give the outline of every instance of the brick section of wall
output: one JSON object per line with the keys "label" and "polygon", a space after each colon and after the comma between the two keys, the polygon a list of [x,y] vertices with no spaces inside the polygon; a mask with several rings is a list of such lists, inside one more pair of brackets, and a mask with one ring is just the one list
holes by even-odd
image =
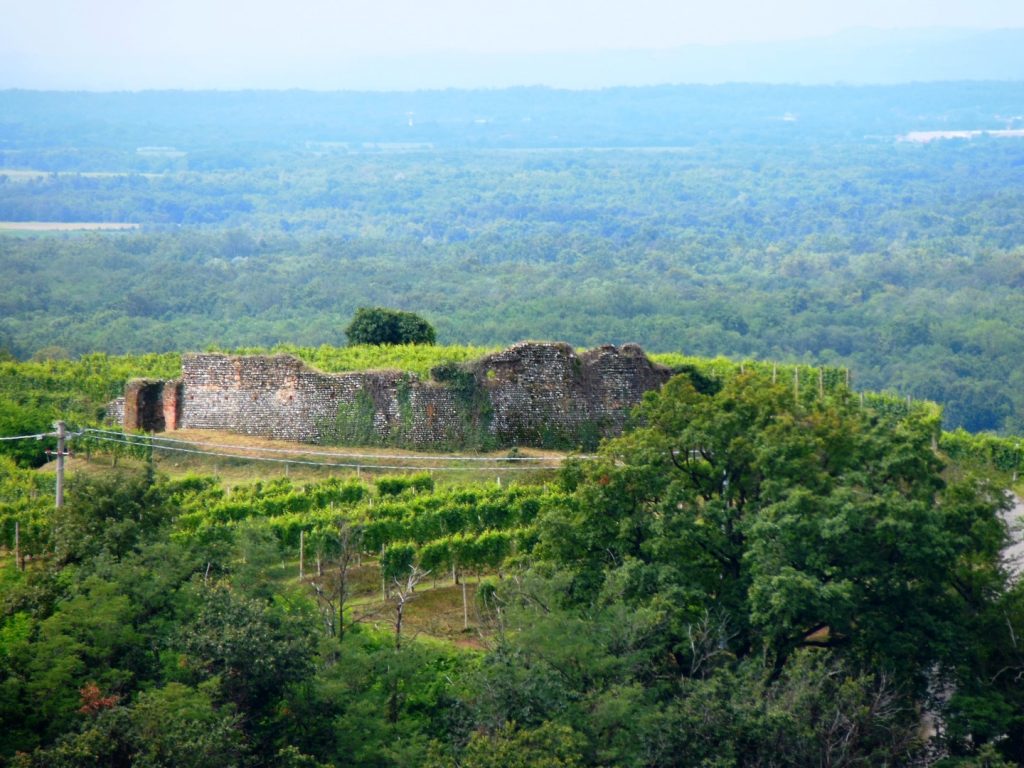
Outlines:
{"label": "brick section of wall", "polygon": [[133,379],[126,384],[123,411],[123,425],[126,429],[153,432],[164,431],[166,427],[164,401],[165,386],[173,388],[176,383],[149,379]]}
{"label": "brick section of wall", "polygon": [[661,386],[670,376],[669,370],[651,363],[636,345],[604,346],[578,355],[568,344],[524,342],[458,369],[457,380],[423,382],[413,374],[385,370],[327,375],[309,368],[299,360],[288,355],[239,357],[220,354],[184,355],[181,379],[171,382],[133,381],[126,387],[124,426],[152,430],[181,428],[211,429],[304,442],[372,442],[424,447],[454,447],[487,443],[494,445],[573,446],[620,432],[629,410],[639,402],[644,392]]}
{"label": "brick section of wall", "polygon": [[165,382],[162,391],[162,413],[164,421],[164,429],[169,432],[178,429],[181,420],[183,391],[183,384],[180,379]]}

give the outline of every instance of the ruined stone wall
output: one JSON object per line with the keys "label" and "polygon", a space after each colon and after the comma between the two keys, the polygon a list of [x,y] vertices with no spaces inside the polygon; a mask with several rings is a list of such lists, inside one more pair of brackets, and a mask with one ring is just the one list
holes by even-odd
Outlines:
{"label": "ruined stone wall", "polygon": [[424,447],[493,447],[519,445],[567,447],[593,443],[597,437],[618,434],[630,409],[640,401],[643,392],[659,387],[670,376],[666,368],[651,364],[638,346],[601,347],[578,356],[569,345],[554,343],[521,343],[468,365],[449,367],[443,380],[422,381],[414,374],[386,370],[325,375],[290,356],[232,356],[221,354],[196,354],[183,357],[182,379],[156,387],[154,382],[139,380],[126,388],[124,426],[157,431],[176,428],[225,430],[243,434],[305,442],[374,443]]}
{"label": "ruined stone wall", "polygon": [[633,407],[640,402],[645,392],[660,388],[672,374],[666,367],[652,364],[638,345],[627,344],[618,348],[606,345],[584,352],[582,356],[586,400],[591,411],[592,418],[608,420],[617,432],[621,431],[625,418]]}
{"label": "ruined stone wall", "polygon": [[300,361],[290,356],[265,356],[237,357],[218,354],[187,355],[183,359],[183,428],[214,429],[306,442],[318,442],[323,422],[333,420],[341,402],[354,400],[363,383],[362,377],[347,375],[332,377],[313,372]]}
{"label": "ruined stone wall", "polygon": [[478,383],[487,390],[493,413],[492,431],[503,444],[550,445],[573,445],[620,433],[630,410],[639,403],[644,392],[660,387],[669,377],[668,369],[652,364],[637,345],[626,345],[620,348],[606,345],[578,355],[568,344],[556,343],[539,344],[524,342],[478,361],[475,366]]}

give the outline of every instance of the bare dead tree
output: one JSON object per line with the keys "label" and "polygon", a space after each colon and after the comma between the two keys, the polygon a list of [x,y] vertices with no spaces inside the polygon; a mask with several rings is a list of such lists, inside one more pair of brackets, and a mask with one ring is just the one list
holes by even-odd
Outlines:
{"label": "bare dead tree", "polygon": [[322,621],[324,622],[324,628],[327,635],[333,637],[338,634],[338,628],[336,624],[337,608],[337,602],[332,596],[329,591],[325,589],[323,583],[318,580],[309,581],[310,587],[313,591],[320,609]]}
{"label": "bare dead tree", "polygon": [[1004,675],[1012,675],[1014,684],[1020,684],[1024,678],[1024,654],[1021,653],[1021,646],[1010,617],[1004,612],[1004,619],[1008,632],[1008,637],[1010,641],[1010,645],[1013,649],[1017,657],[1016,660],[1018,663],[1005,665],[995,673],[991,678],[991,682],[995,682],[998,678]]}
{"label": "bare dead tree", "polygon": [[339,638],[343,637],[344,631],[344,611],[350,592],[350,571],[359,554],[363,530],[361,526],[353,526],[346,517],[338,523],[338,538],[339,548],[337,581],[338,603],[338,632]]}
{"label": "bare dead tree", "polygon": [[[395,652],[400,653],[405,606],[415,598],[415,587],[431,572],[422,570],[415,564],[411,564],[407,575],[404,581],[400,581],[396,576],[393,580],[394,588],[391,592],[390,598],[393,602],[395,611],[393,621],[395,633]],[[398,681],[395,677],[390,683],[387,714],[389,722],[397,723],[399,715],[399,692]]]}
{"label": "bare dead tree", "polygon": [[405,608],[408,603],[415,597],[415,587],[431,572],[423,570],[413,563],[404,581],[394,578],[394,588],[391,592],[390,598],[394,604],[395,612],[393,623],[395,631],[395,649],[400,651]]}
{"label": "bare dead tree", "polygon": [[702,616],[695,622],[687,626],[687,639],[690,651],[690,660],[688,676],[692,678],[704,678],[708,676],[719,661],[734,658],[728,644],[739,634],[729,628],[726,615],[720,613],[714,615],[706,609]]}
{"label": "bare dead tree", "polygon": [[320,566],[323,544],[318,544],[317,553],[318,569],[317,578],[311,581],[310,585],[317,599],[328,635],[343,638],[345,630],[345,609],[351,593],[350,583],[352,566],[357,562],[362,538],[362,527],[351,524],[348,519],[343,518],[338,521],[336,532],[337,556],[333,564],[336,568],[331,579],[329,569],[325,571]]}
{"label": "bare dead tree", "polygon": [[825,768],[842,768],[863,763],[862,742],[872,734],[895,763],[904,763],[920,752],[921,741],[911,720],[901,716],[907,712],[906,704],[890,675],[883,671],[876,675],[875,682],[866,699],[856,703],[842,701],[842,696],[833,702],[832,712],[824,713],[817,729],[820,749],[819,764]]}

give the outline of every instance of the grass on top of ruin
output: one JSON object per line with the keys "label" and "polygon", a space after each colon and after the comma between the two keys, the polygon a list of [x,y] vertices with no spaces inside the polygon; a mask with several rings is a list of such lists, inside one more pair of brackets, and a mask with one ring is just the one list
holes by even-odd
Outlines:
{"label": "grass on top of ruin", "polygon": [[330,373],[388,369],[414,373],[424,380],[429,378],[431,369],[445,363],[468,363],[500,350],[502,348],[465,345],[428,345],[414,344],[392,345],[364,345],[337,347],[326,345],[315,347],[282,344],[270,348],[246,347],[220,351],[235,355],[280,354],[290,354],[302,360],[308,365],[323,372]]}

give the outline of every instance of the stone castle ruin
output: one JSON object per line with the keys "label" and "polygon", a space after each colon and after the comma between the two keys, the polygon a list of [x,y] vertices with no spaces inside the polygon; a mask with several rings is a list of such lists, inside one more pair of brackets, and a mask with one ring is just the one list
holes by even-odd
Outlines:
{"label": "stone castle ruin", "polygon": [[111,418],[128,429],[158,432],[180,429],[214,429],[269,438],[314,443],[397,445],[412,448],[501,448],[515,445],[558,448],[593,447],[601,437],[618,434],[645,391],[659,388],[671,375],[669,369],[652,363],[638,345],[603,346],[578,354],[568,344],[524,342],[471,363],[439,365],[424,382],[415,374],[389,370],[329,374],[313,370],[293,356],[235,356],[211,353],[184,355],[180,380],[133,380],[127,384],[123,400],[110,405]]}

